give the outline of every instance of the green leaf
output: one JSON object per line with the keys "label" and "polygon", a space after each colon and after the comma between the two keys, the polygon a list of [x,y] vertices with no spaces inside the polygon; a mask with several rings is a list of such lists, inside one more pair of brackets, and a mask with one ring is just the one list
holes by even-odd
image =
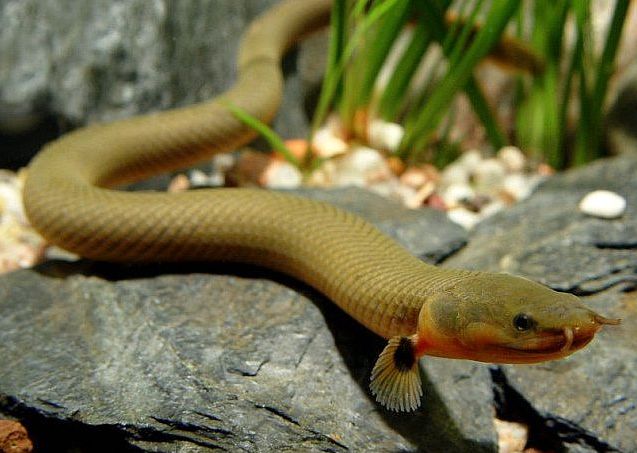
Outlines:
{"label": "green leaf", "polygon": [[458,59],[457,63],[450,66],[447,72],[430,97],[414,123],[413,127],[406,131],[399,150],[400,155],[405,156],[412,150],[420,149],[427,140],[429,134],[436,127],[456,93],[465,86],[472,74],[475,66],[489,51],[498,40],[507,24],[519,7],[520,0],[494,0],[490,12],[484,24],[476,34],[474,40]]}
{"label": "green leaf", "polygon": [[279,135],[266,124],[239,107],[229,102],[224,102],[223,105],[229,109],[235,117],[254,130],[263,136],[273,150],[280,152],[282,154],[286,161],[298,168],[300,168],[300,162],[291,152],[287,147]]}

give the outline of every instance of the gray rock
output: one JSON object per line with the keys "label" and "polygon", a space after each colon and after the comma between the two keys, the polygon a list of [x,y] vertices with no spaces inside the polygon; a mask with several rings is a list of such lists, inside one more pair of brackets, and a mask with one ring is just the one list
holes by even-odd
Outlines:
{"label": "gray rock", "polygon": [[[124,2],[99,1],[81,2],[70,0],[5,0],[0,3],[0,138],[4,135],[17,138],[5,141],[9,153],[34,153],[43,142],[52,139],[50,128],[65,130],[89,123],[107,121],[207,100],[230,87],[236,75],[236,52],[242,32],[254,17],[277,0],[179,0],[132,0]],[[294,54],[284,61],[287,83],[281,112],[275,121],[275,127],[284,137],[305,135],[307,123],[303,100],[304,80],[317,80],[316,75],[300,77],[296,68],[296,58]],[[13,162],[27,159],[9,155],[1,161]],[[34,141],[30,131],[43,136],[40,143]],[[310,69],[321,72],[315,65]]]}
{"label": "gray rock", "polygon": [[234,2],[191,0],[176,2],[135,0],[124,2],[99,1],[78,3],[71,0],[8,0],[3,2],[0,17],[0,69],[0,103],[7,110],[12,106],[30,107],[33,111],[42,111],[42,102],[47,102],[47,106],[76,124],[126,117],[150,110],[188,104],[207,98],[228,87],[235,75],[235,56],[241,32],[255,15],[275,2],[271,0],[238,1]]}
{"label": "gray rock", "polygon": [[[542,282],[558,290],[565,290],[581,294],[587,305],[608,316],[623,318],[623,324],[616,328],[607,328],[584,350],[564,360],[531,366],[501,366],[502,379],[495,379],[497,388],[509,397],[504,411],[514,418],[523,418],[543,434],[564,445],[567,451],[603,451],[615,449],[628,452],[637,451],[637,340],[634,334],[637,328],[635,285],[637,281],[637,244],[635,240],[637,225],[637,155],[626,155],[620,157],[596,162],[584,168],[570,171],[547,182],[529,199],[481,224],[470,237],[470,244],[444,264],[451,267],[476,268],[517,273]],[[619,193],[628,200],[627,210],[622,218],[615,220],[601,220],[588,217],[577,211],[577,203],[584,194],[594,189],[609,189]]]}
{"label": "gray rock", "polygon": [[[81,262],[73,263],[50,262],[36,269],[13,273],[0,279],[0,354],[5,365],[0,370],[0,412],[26,420],[28,425],[43,425],[41,446],[52,442],[47,430],[62,424],[68,433],[60,448],[68,448],[69,441],[88,451],[100,446],[111,450],[135,447],[147,451],[197,451],[209,448],[252,451],[285,448],[317,450],[440,451],[495,451],[491,384],[486,367],[470,363],[428,359],[424,361],[425,396],[422,409],[414,414],[391,414],[376,405],[368,390],[369,373],[384,343],[321,296],[297,281],[260,269],[228,265],[128,267]],[[312,195],[348,206],[361,201],[355,209],[399,236],[418,254],[434,257],[448,254],[465,234],[435,211],[409,211],[357,188]]]}

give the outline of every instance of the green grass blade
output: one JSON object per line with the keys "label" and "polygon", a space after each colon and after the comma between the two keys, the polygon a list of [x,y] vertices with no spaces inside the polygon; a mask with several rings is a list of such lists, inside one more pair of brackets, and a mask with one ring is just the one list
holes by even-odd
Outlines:
{"label": "green grass blade", "polygon": [[561,74],[563,47],[563,38],[570,4],[570,0],[538,0],[534,5],[534,21],[532,31],[532,41],[536,50],[544,56],[545,63],[544,71],[535,78],[530,89],[526,94],[526,100],[519,105],[516,122],[516,129],[519,145],[529,152],[545,160],[555,168],[562,168],[566,161],[566,156],[563,149],[565,140],[567,104],[570,92],[569,72],[571,79],[576,71],[574,64],[577,60],[574,53],[570,64],[571,68],[564,79]]}
{"label": "green grass blade", "polygon": [[[498,149],[506,145],[507,141],[506,137],[499,124],[480,87],[472,74],[464,88],[475,112],[485,128],[488,137],[492,145]],[[444,12],[437,8],[436,3],[423,2],[419,4],[421,11],[425,16],[435,38],[439,42],[443,42],[448,30],[444,17]],[[471,17],[465,25],[473,26]],[[442,5],[445,9],[451,2],[446,2]],[[475,30],[469,30],[473,33]]]}
{"label": "green grass blade", "polygon": [[361,56],[365,61],[363,76],[355,97],[356,107],[365,106],[369,104],[377,77],[392,47],[398,36],[402,31],[407,20],[411,9],[409,0],[400,0],[379,22],[376,26],[372,39]]}
{"label": "green grass blade", "polygon": [[594,110],[601,112],[609,80],[614,70],[614,63],[619,43],[629,4],[629,0],[617,0],[600,62],[597,66],[598,70],[593,94]]}
{"label": "green grass blade", "polygon": [[596,126],[592,122],[593,116],[591,110],[592,104],[590,100],[590,78],[587,69],[593,58],[590,55],[592,44],[588,41],[592,36],[590,32],[590,6],[588,0],[573,0],[573,8],[575,13],[577,34],[577,39],[581,46],[581,50],[577,62],[577,67],[579,86],[579,119],[574,152],[573,161],[574,165],[582,165],[590,160],[591,152],[590,148],[592,128]]}
{"label": "green grass blade", "polygon": [[419,21],[413,31],[412,38],[407,48],[399,60],[394,71],[381,95],[378,106],[378,112],[379,116],[387,121],[395,121],[398,114],[403,104],[403,101],[411,81],[418,68],[427,49],[432,40],[428,25],[423,21]]}
{"label": "green grass blade", "polygon": [[594,114],[592,121],[595,126],[594,133],[590,144],[595,154],[594,157],[598,157],[602,154],[600,148],[601,142],[601,137],[602,119],[604,112],[604,100],[605,100],[609,81],[614,71],[615,58],[619,43],[629,4],[629,0],[617,0],[615,6],[601,58],[597,65],[597,72],[591,100],[592,104],[591,110]]}
{"label": "green grass blade", "polygon": [[229,109],[236,118],[263,136],[273,150],[280,152],[286,161],[298,168],[300,167],[300,162],[291,152],[284,143],[280,136],[266,124],[261,121],[244,110],[233,104],[224,101],[223,105]]}
{"label": "green grass blade", "polygon": [[357,41],[358,48],[352,65],[345,78],[345,95],[340,106],[341,118],[347,129],[352,128],[354,116],[359,107],[367,105],[371,98],[376,78],[396,38],[404,26],[411,8],[409,0],[389,0],[373,3],[369,11],[356,27],[354,34],[361,37]]}
{"label": "green grass blade", "polygon": [[447,73],[426,104],[422,111],[418,116],[413,128],[407,129],[398,153],[404,157],[412,149],[416,149],[428,140],[428,135],[437,125],[456,92],[464,87],[471,76],[475,66],[489,51],[499,39],[505,27],[518,8],[521,0],[494,0],[491,8],[491,12],[488,16],[485,23],[475,35],[475,39],[463,54],[457,64],[450,66]]}
{"label": "green grass blade", "polygon": [[[344,51],[347,34],[346,26],[347,18],[347,4],[346,0],[334,0],[331,14],[330,27],[331,37],[329,43],[327,66],[326,73],[334,71],[342,57]],[[339,101],[342,91],[342,81],[338,81],[334,98],[335,103]]]}
{"label": "green grass blade", "polygon": [[336,101],[337,102],[342,93],[342,81],[341,77],[345,59],[345,52],[344,48],[347,34],[346,26],[347,22],[347,0],[335,0],[331,11],[330,32],[331,30],[326,72],[324,77],[318,102],[313,116],[309,140],[310,142],[313,135],[316,130],[325,119],[328,109]]}
{"label": "green grass blade", "polygon": [[563,163],[561,150],[558,148],[560,141],[559,137],[561,133],[559,121],[560,115],[560,110],[557,102],[559,98],[558,88],[559,67],[553,64],[549,64],[546,69],[543,78],[543,97],[542,95],[544,117],[543,146],[547,161],[553,168],[561,168]]}
{"label": "green grass blade", "polygon": [[567,154],[566,145],[566,135],[568,128],[568,108],[571,101],[574,80],[581,68],[583,55],[583,43],[578,34],[570,56],[570,61],[564,78],[560,103],[561,106],[559,116],[559,120],[561,127],[562,133],[560,137],[559,149],[563,152],[562,162],[565,167],[573,161],[573,157]]}
{"label": "green grass blade", "polygon": [[484,127],[488,138],[494,148],[497,149],[504,147],[508,142],[506,137],[500,126],[492,109],[484,95],[474,76],[471,76],[464,88],[465,91],[477,116]]}
{"label": "green grass blade", "polygon": [[[399,0],[387,0],[381,3],[362,19],[360,24],[349,38],[338,62],[326,76],[324,84],[317,107],[314,113],[313,118],[310,139],[313,135],[315,130],[324,122],[330,107],[334,105],[334,98],[338,90],[339,82],[342,78],[346,67],[350,61],[354,51],[364,37],[366,32],[396,4]],[[366,2],[363,0],[359,0],[357,6]],[[345,87],[344,97],[347,96],[347,87]]]}
{"label": "green grass blade", "polygon": [[477,17],[482,7],[483,0],[476,0],[466,19],[464,20],[457,20],[461,25],[460,33],[454,41],[450,52],[445,52],[448,56],[449,65],[452,66],[456,65],[462,57],[462,55],[467,48],[467,44],[473,32]]}

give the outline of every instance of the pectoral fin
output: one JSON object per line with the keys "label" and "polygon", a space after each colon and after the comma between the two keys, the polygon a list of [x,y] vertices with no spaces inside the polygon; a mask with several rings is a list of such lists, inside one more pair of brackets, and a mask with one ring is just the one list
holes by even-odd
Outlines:
{"label": "pectoral fin", "polygon": [[419,407],[422,394],[422,390],[419,367],[414,345],[411,338],[403,336],[398,336],[390,339],[388,344],[380,355],[372,371],[370,388],[377,401],[387,408],[394,411],[412,411]]}

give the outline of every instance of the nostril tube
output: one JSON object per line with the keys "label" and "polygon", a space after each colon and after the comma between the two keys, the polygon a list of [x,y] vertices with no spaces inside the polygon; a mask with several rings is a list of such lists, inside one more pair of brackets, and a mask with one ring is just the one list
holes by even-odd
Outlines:
{"label": "nostril tube", "polygon": [[596,322],[601,325],[618,325],[622,322],[620,318],[607,318],[598,314],[594,314],[593,319],[594,317],[595,323]]}

